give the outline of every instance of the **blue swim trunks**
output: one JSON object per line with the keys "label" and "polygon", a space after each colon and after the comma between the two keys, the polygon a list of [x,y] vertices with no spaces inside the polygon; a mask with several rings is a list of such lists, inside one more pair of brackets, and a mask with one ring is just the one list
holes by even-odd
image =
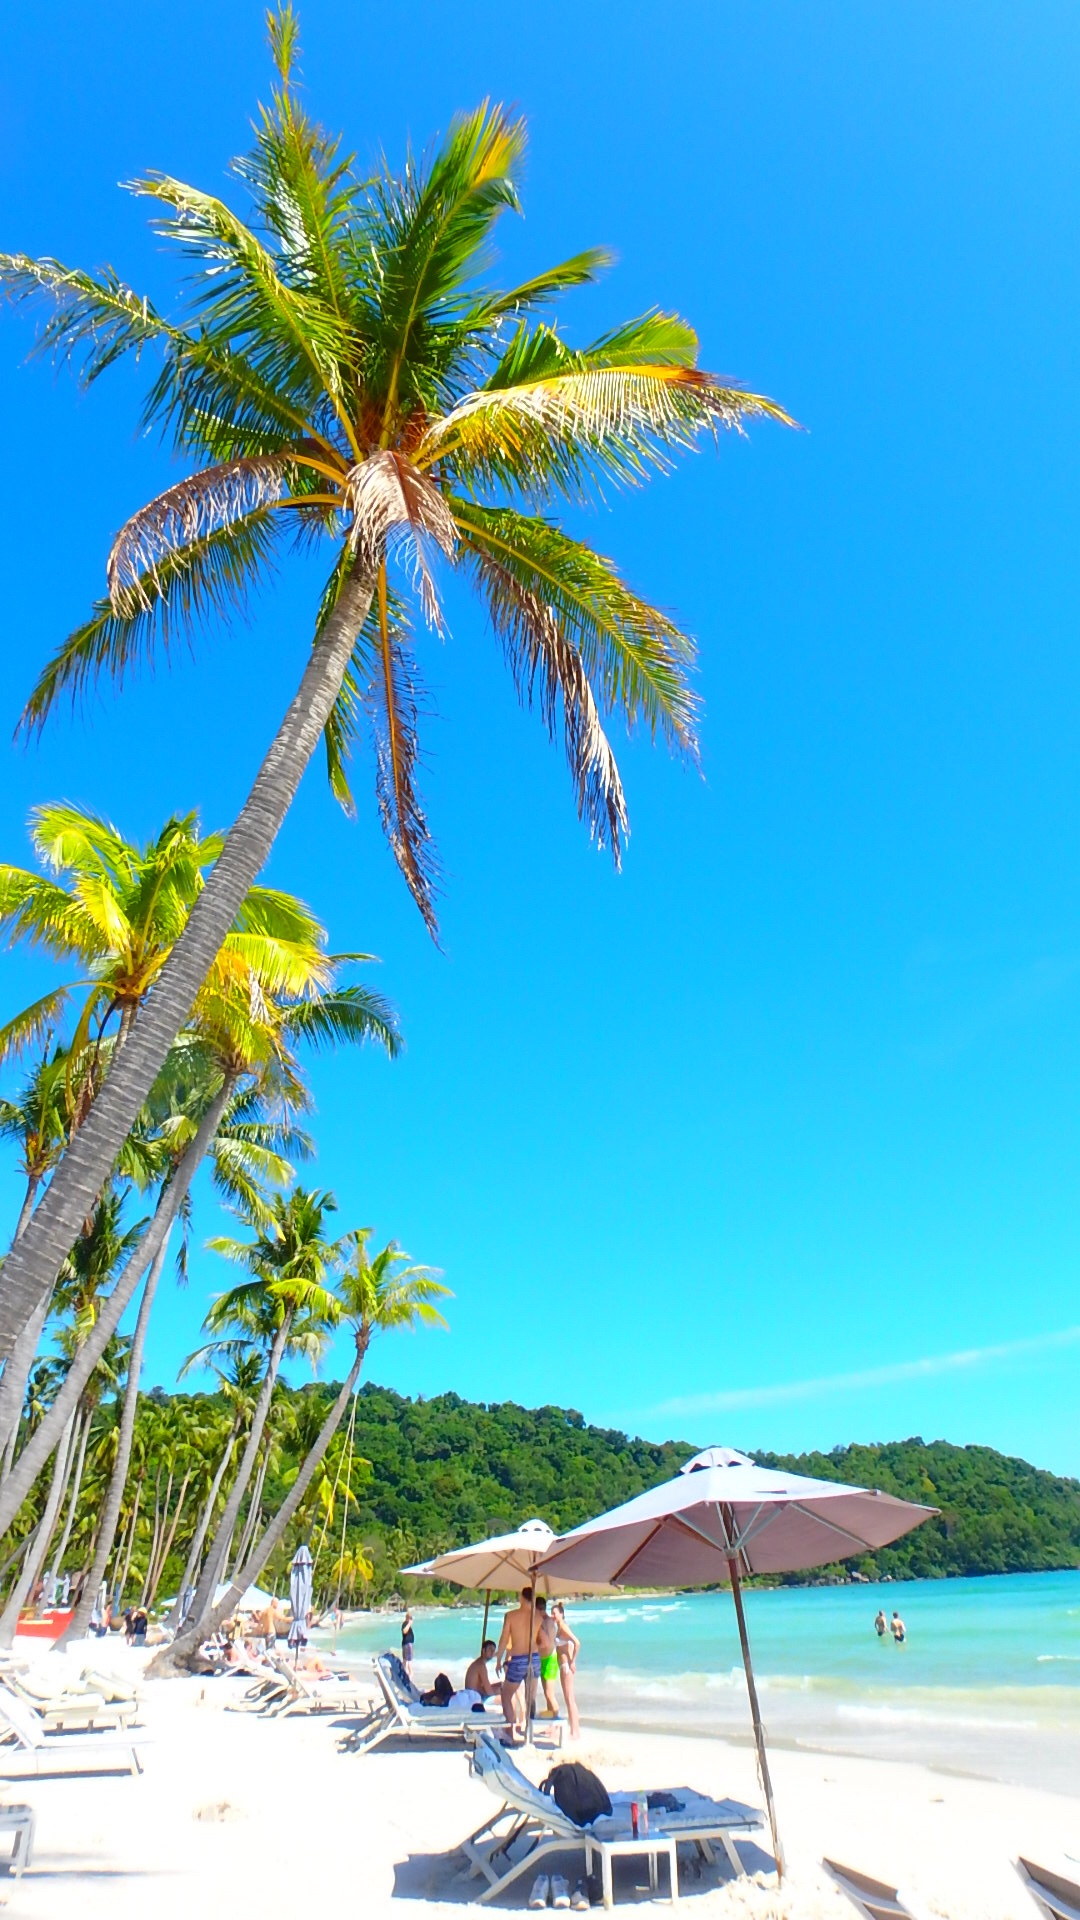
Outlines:
{"label": "blue swim trunks", "polygon": [[[525,1678],[530,1666],[530,1655],[515,1655],[510,1658],[506,1671],[507,1681],[512,1684],[520,1683]],[[531,1657],[531,1672],[539,1678],[540,1670],[540,1657],[538,1653],[534,1653]]]}

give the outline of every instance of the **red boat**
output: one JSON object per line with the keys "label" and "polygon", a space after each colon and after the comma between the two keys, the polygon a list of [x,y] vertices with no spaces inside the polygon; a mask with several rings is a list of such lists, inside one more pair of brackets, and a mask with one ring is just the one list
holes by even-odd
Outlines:
{"label": "red boat", "polygon": [[28,1613],[20,1615],[16,1631],[19,1637],[31,1637],[54,1641],[58,1638],[70,1623],[74,1610],[69,1608],[49,1610],[37,1615]]}

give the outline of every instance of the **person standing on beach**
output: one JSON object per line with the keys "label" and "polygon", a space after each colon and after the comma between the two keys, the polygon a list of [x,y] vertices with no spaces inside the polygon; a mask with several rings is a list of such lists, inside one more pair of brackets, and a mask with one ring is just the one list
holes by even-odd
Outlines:
{"label": "person standing on beach", "polygon": [[547,1599],[543,1596],[537,1596],[536,1602],[538,1633],[537,1644],[540,1657],[540,1677],[546,1703],[540,1717],[548,1719],[557,1719],[560,1715],[554,1686],[559,1673],[559,1663],[556,1649],[557,1627],[555,1620],[547,1611]]}
{"label": "person standing on beach", "polygon": [[553,1604],[552,1613],[556,1627],[556,1649],[560,1681],[567,1712],[568,1725],[571,1739],[578,1740],[580,1733],[580,1722],[576,1704],[575,1681],[576,1660],[580,1647],[580,1642],[567,1623],[562,1602]]}
{"label": "person standing on beach", "polygon": [[404,1616],[401,1635],[401,1660],[407,1676],[411,1681],[415,1637],[412,1611],[407,1609]]}
{"label": "person standing on beach", "polygon": [[906,1628],[898,1612],[894,1610],[890,1624],[890,1630],[897,1646],[903,1645],[906,1637]]}
{"label": "person standing on beach", "polygon": [[[497,1652],[496,1671],[502,1678],[500,1692],[504,1719],[511,1728],[519,1724],[524,1727],[532,1710],[536,1680],[539,1676],[540,1662],[538,1651],[539,1619],[534,1610],[532,1589],[527,1587],[522,1590],[519,1605],[505,1615]],[[517,1695],[523,1681],[526,1682],[524,1712],[519,1721]]]}
{"label": "person standing on beach", "polygon": [[875,1630],[880,1640],[886,1635],[887,1629],[887,1622],[886,1615],[883,1609],[879,1609],[874,1622]]}

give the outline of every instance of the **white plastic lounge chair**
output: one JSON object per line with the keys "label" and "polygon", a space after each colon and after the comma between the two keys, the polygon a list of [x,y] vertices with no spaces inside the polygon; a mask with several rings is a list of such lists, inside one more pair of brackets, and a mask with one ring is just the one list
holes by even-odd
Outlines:
{"label": "white plastic lounge chair", "polygon": [[1080,1920],[1080,1884],[1055,1873],[1021,1857],[1017,1862],[1017,1870],[1032,1896],[1049,1920]]}
{"label": "white plastic lounge chair", "polygon": [[[390,1735],[409,1738],[442,1735],[468,1742],[480,1736],[485,1729],[506,1729],[507,1723],[501,1714],[481,1714],[466,1708],[429,1706],[422,1703],[419,1691],[407,1676],[398,1655],[384,1652],[373,1661],[373,1669],[382,1696],[365,1725],[348,1735],[342,1745],[343,1750],[369,1752]],[[545,1730],[558,1727],[561,1742],[561,1723],[545,1723]]]}
{"label": "white plastic lounge chair", "polygon": [[296,1670],[283,1661],[275,1660],[278,1671],[286,1685],[284,1696],[270,1705],[268,1713],[283,1716],[297,1713],[318,1714],[322,1713],[357,1714],[369,1719],[377,1707],[368,1687],[360,1688],[359,1683],[347,1675],[332,1674],[324,1677]]}
{"label": "white plastic lounge chair", "polygon": [[[716,1802],[687,1788],[672,1789],[671,1798],[681,1803],[676,1810],[648,1809],[649,1835],[633,1835],[631,1801],[646,1799],[646,1792],[611,1795],[613,1811],[586,1828],[578,1827],[551,1798],[525,1778],[506,1749],[489,1734],[481,1732],[470,1760],[471,1770],[503,1803],[499,1811],[461,1845],[474,1873],[483,1875],[489,1883],[479,1897],[481,1904],[490,1900],[549,1855],[583,1849],[588,1873],[595,1857],[600,1861],[604,1907],[613,1906],[613,1860],[623,1855],[647,1858],[652,1892],[658,1890],[657,1858],[667,1859],[671,1900],[679,1899],[677,1848],[680,1841],[693,1842],[698,1856],[712,1863],[718,1844],[737,1875],[744,1872],[734,1841],[760,1832],[765,1822],[760,1812],[734,1800]],[[524,1849],[515,1861],[511,1848]]]}
{"label": "white plastic lounge chair", "polygon": [[825,1858],[822,1864],[841,1890],[863,1914],[866,1920],[912,1920],[909,1910],[901,1901],[897,1889],[850,1868]]}
{"label": "white plastic lounge chair", "polygon": [[6,1733],[6,1743],[0,1746],[0,1778],[77,1771],[142,1772],[137,1748],[145,1742],[145,1735],[130,1732],[48,1732],[40,1715],[23,1701],[18,1699],[4,1686],[0,1686],[0,1734]]}
{"label": "white plastic lounge chair", "polygon": [[100,1693],[83,1686],[64,1687],[58,1690],[30,1671],[9,1670],[3,1679],[9,1690],[41,1716],[46,1732],[67,1729],[123,1728],[136,1718],[138,1710],[133,1699],[109,1701]]}
{"label": "white plastic lounge chair", "polygon": [[33,1809],[27,1805],[14,1804],[0,1807],[0,1832],[13,1832],[14,1843],[8,1869],[14,1877],[20,1877],[25,1868],[31,1865],[36,1824],[36,1817]]}

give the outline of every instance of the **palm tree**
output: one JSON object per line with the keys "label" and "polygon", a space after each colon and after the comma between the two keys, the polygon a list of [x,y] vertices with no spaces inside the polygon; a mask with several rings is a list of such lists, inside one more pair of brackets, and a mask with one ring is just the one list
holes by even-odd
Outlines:
{"label": "palm tree", "polygon": [[256,1581],[299,1507],[338,1428],[357,1383],[372,1337],[381,1332],[447,1324],[435,1301],[452,1296],[430,1268],[405,1264],[410,1258],[392,1241],[371,1260],[367,1254],[368,1229],[345,1236],[350,1256],[337,1284],[340,1318],[352,1327],[355,1357],[347,1377],[340,1388],[284,1502],[232,1578],[226,1594],[200,1618],[193,1608],[193,1624],[153,1661],[151,1671],[162,1674],[184,1666],[197,1652],[202,1641],[228,1616],[249,1584]]}
{"label": "palm tree", "polygon": [[216,1582],[229,1548],[259,1450],[276,1379],[287,1350],[305,1351],[315,1359],[323,1346],[327,1331],[340,1316],[340,1305],[328,1284],[339,1258],[337,1244],[327,1238],[325,1217],[337,1208],[332,1194],[295,1188],[289,1196],[277,1196],[273,1204],[274,1224],[247,1242],[220,1235],[208,1243],[213,1250],[246,1270],[250,1277],[216,1299],[206,1317],[205,1327],[213,1336],[258,1341],[266,1353],[265,1369],[244,1452],[205,1564],[191,1609],[192,1631],[198,1632],[200,1623],[212,1606]]}
{"label": "palm tree", "polygon": [[[242,1196],[255,1211],[266,1207],[261,1183],[268,1181],[284,1186],[294,1178],[294,1168],[279,1149],[297,1145],[305,1158],[311,1145],[300,1131],[252,1117],[255,1105],[251,1092],[231,1099],[209,1151],[216,1187],[233,1200]],[[111,1475],[100,1515],[95,1552],[83,1593],[60,1644],[85,1637],[95,1598],[113,1548],[128,1473],[138,1401],[138,1386],[152,1306],[168,1248],[168,1237],[164,1238],[147,1274],[132,1340],[128,1373]],[[172,1086],[164,1118],[170,1124],[163,1137],[170,1160],[169,1172],[174,1175],[196,1130],[200,1110],[211,1096],[204,1085]]]}
{"label": "palm tree", "polygon": [[[20,1239],[30,1220],[39,1187],[56,1167],[67,1143],[69,1121],[68,1106],[71,1066],[65,1049],[58,1046],[43,1055],[14,1099],[0,1101],[0,1137],[17,1142],[21,1150],[20,1168],[27,1182],[14,1237]],[[18,1435],[19,1415],[30,1369],[43,1329],[52,1294],[44,1294],[30,1319],[22,1329],[0,1377],[0,1437],[6,1435],[0,1467],[0,1478],[10,1470]]]}
{"label": "palm tree", "polygon": [[262,1371],[261,1357],[253,1351],[237,1351],[235,1342],[219,1367],[211,1356],[200,1354],[190,1356],[181,1370],[181,1377],[195,1365],[211,1367],[217,1376],[218,1389],[231,1413],[227,1426],[220,1424],[213,1414],[209,1415],[210,1424],[202,1434],[203,1443],[211,1458],[217,1453],[216,1467],[191,1541],[176,1600],[165,1624],[174,1630],[184,1609],[185,1597],[199,1569],[203,1549],[238,1437],[250,1422],[257,1401]]}
{"label": "palm tree", "polygon": [[[117,1279],[110,1301],[49,1413],[0,1487],[0,1533],[6,1528],[59,1439],[71,1402],[80,1390],[143,1274],[157,1262],[195,1174],[241,1081],[262,1078],[294,1106],[306,1098],[290,1048],[298,1039],[316,1047],[373,1038],[393,1057],[400,1048],[393,1011],[382,997],[363,987],[339,984],[342,966],[371,956],[327,954],[326,932],[302,902],[282,891],[253,887],[198,996],[187,1050],[210,1052],[216,1064],[216,1089],[202,1108],[196,1129],[181,1121],[183,1150],[162,1186],[151,1226]],[[178,1072],[186,1047],[173,1048],[168,1064]]]}
{"label": "palm tree", "polygon": [[482,283],[494,228],[502,212],[518,211],[525,122],[488,103],[456,121],[428,160],[360,177],[302,108],[294,81],[298,22],[287,3],[268,22],[278,82],[257,123],[254,149],[233,170],[252,207],[247,221],[217,197],[158,173],[133,183],[158,209],[158,230],[183,253],[187,308],[170,318],[108,271],[97,275],[19,254],[0,256],[0,284],[14,300],[43,300],[49,312],[38,349],[78,361],[87,384],[128,353],[159,353],[143,419],[162,428],[192,472],[129,519],[108,558],[108,594],[48,665],[25,710],[27,727],[42,725],[59,697],[82,690],[102,671],[120,678],[139,656],[234,611],[264,579],[278,540],[329,543],[333,556],[298,687],[218,863],[99,1101],[6,1267],[0,1301],[0,1352],[29,1317],[107,1173],[274,839],[320,737],[325,735],[331,786],[349,804],[346,758],[365,713],[375,724],[378,803],[393,851],[430,928],[434,929],[435,858],[416,783],[418,690],[405,603],[391,588],[387,554],[409,539],[422,611],[438,624],[431,552],[464,569],[480,594],[520,694],[554,732],[559,712],[579,814],[617,856],[627,821],[623,793],[601,714],[616,710],[693,755],[692,645],[673,623],[630,590],[610,561],[565,533],[551,512],[558,501],[645,479],[697,438],[762,414],[788,422],[779,406],[700,370],[697,338],[682,319],[653,311],[576,350],[536,314],[565,292],[595,278],[607,256],[593,249],[502,292]]}

